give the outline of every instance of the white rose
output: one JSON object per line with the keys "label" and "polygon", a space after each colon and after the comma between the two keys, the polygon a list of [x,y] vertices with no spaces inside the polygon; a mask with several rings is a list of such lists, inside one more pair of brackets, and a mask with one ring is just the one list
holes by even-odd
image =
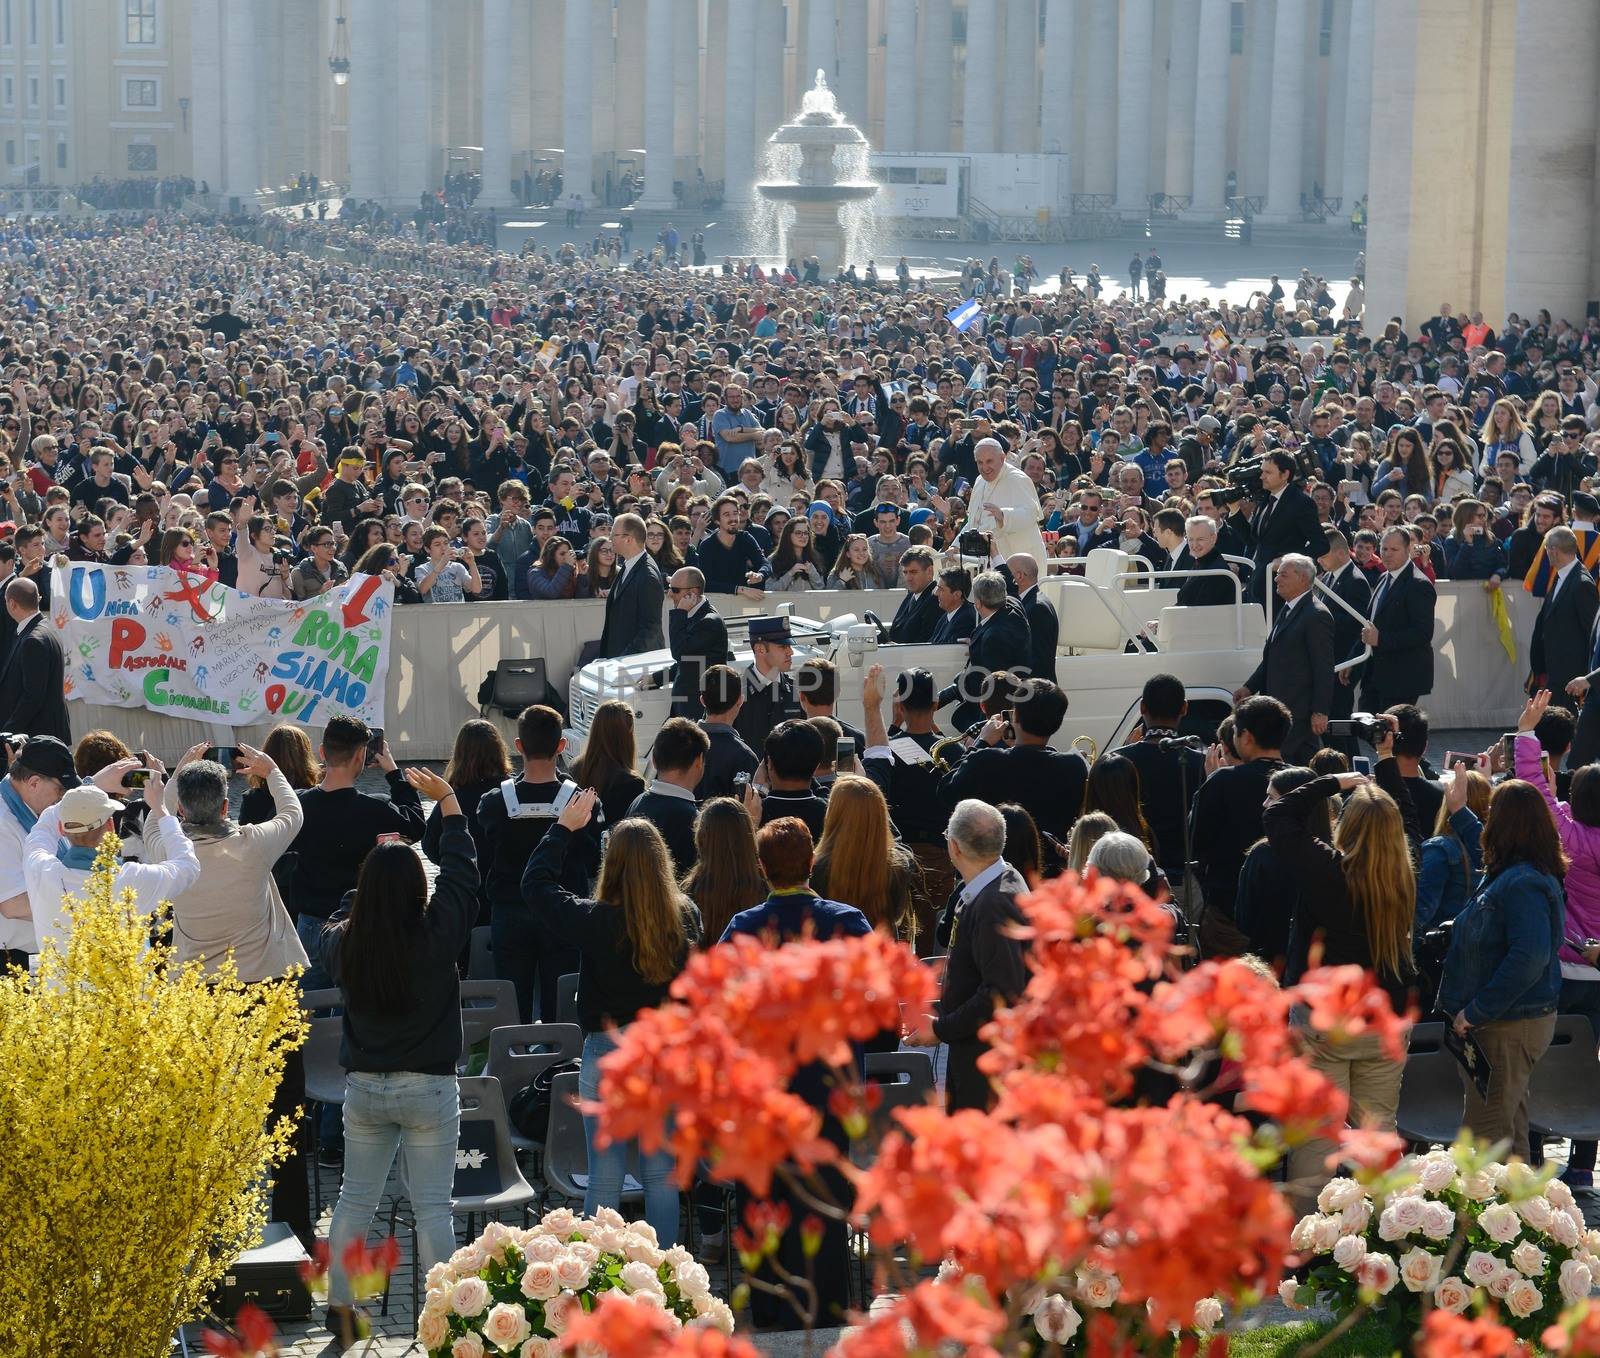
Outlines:
{"label": "white rose", "polygon": [[1448,1153],[1432,1152],[1421,1159],[1417,1164],[1418,1182],[1425,1191],[1432,1193],[1442,1192],[1453,1184],[1456,1176],[1456,1168],[1453,1160]]}
{"label": "white rose", "polygon": [[1461,1190],[1464,1196],[1474,1201],[1487,1201],[1496,1194],[1496,1179],[1486,1170],[1480,1170],[1464,1177],[1461,1183]]}
{"label": "white rose", "polygon": [[1385,1206],[1379,1217],[1377,1230],[1380,1239],[1387,1243],[1402,1240],[1413,1231],[1420,1228],[1423,1216],[1420,1203],[1412,1199],[1396,1199]]}
{"label": "white rose", "polygon": [[429,1293],[444,1289],[451,1285],[456,1279],[447,1261],[434,1264],[428,1271],[425,1280],[425,1289]]}
{"label": "white rose", "polygon": [[1593,1275],[1586,1264],[1576,1259],[1570,1259],[1562,1264],[1559,1274],[1559,1286],[1563,1299],[1569,1304],[1574,1304],[1588,1296],[1593,1286]]}
{"label": "white rose", "polygon": [[521,1279],[520,1286],[523,1295],[530,1299],[543,1302],[551,1299],[558,1294],[561,1288],[554,1265],[547,1261],[535,1260],[526,1267]]}
{"label": "white rose", "polygon": [[691,1298],[709,1291],[710,1287],[709,1273],[705,1267],[696,1261],[692,1260],[677,1265],[673,1276],[681,1293]]}
{"label": "white rose", "polygon": [[1531,1278],[1539,1275],[1545,1267],[1546,1259],[1545,1253],[1530,1241],[1523,1241],[1514,1248],[1511,1254],[1512,1265],[1523,1275]]}
{"label": "white rose", "polygon": [[550,1358],[557,1352],[548,1339],[542,1336],[532,1336],[523,1342],[518,1354],[518,1358]]}
{"label": "white rose", "polygon": [[570,1235],[578,1225],[579,1219],[571,1209],[563,1207],[555,1209],[545,1215],[540,1222],[541,1228],[551,1234],[563,1239]]}
{"label": "white rose", "polygon": [[1479,1218],[1479,1225],[1489,1237],[1497,1243],[1508,1244],[1517,1237],[1521,1229],[1521,1221],[1516,1212],[1511,1206],[1503,1203],[1496,1203],[1484,1209]]}
{"label": "white rose", "polygon": [[1439,1257],[1419,1247],[1409,1251],[1399,1259],[1400,1277],[1407,1290],[1416,1293],[1431,1291],[1437,1286],[1442,1272],[1442,1261]]}
{"label": "white rose", "polygon": [[1279,1284],[1278,1293],[1280,1301],[1292,1310],[1306,1310],[1306,1305],[1299,1300],[1300,1285],[1294,1278],[1286,1278]]}
{"label": "white rose", "polygon": [[717,1330],[726,1335],[732,1335],[735,1327],[735,1319],[731,1309],[723,1300],[712,1298],[710,1308],[696,1320],[703,1319]]}
{"label": "white rose", "polygon": [[1356,1271],[1356,1277],[1363,1288],[1374,1292],[1378,1295],[1385,1295],[1393,1289],[1399,1279],[1399,1272],[1394,1260],[1388,1256],[1377,1252],[1369,1252],[1363,1258]]}
{"label": "white rose", "polygon": [[1330,1251],[1343,1233],[1340,1221],[1337,1217],[1324,1216],[1317,1218],[1312,1233],[1314,1248],[1319,1252]]}
{"label": "white rose", "polygon": [[622,1283],[630,1292],[661,1292],[661,1283],[654,1269],[642,1262],[632,1261],[623,1265],[619,1275]]}
{"label": "white rose", "polygon": [[424,1348],[430,1353],[442,1347],[448,1337],[448,1321],[439,1313],[425,1310],[418,1319],[417,1338]]}
{"label": "white rose", "polygon": [[1548,1200],[1542,1196],[1527,1198],[1515,1204],[1515,1209],[1525,1222],[1535,1230],[1543,1231],[1547,1229],[1554,1214],[1554,1210]]}
{"label": "white rose", "polygon": [[483,1266],[485,1259],[483,1252],[477,1244],[473,1243],[459,1249],[453,1254],[448,1262],[451,1269],[459,1277],[465,1277],[477,1273]]}
{"label": "white rose", "polygon": [[1300,1252],[1305,1252],[1313,1249],[1314,1234],[1316,1223],[1320,1219],[1317,1213],[1301,1217],[1292,1229],[1289,1242],[1291,1249]]}
{"label": "white rose", "polygon": [[1512,1286],[1519,1280],[1519,1276],[1514,1270],[1502,1266],[1488,1285],[1488,1290],[1491,1296],[1501,1300],[1506,1299]]}
{"label": "white rose", "polygon": [[1559,1244],[1568,1248],[1576,1248],[1583,1234],[1580,1224],[1568,1212],[1558,1211],[1552,1214],[1547,1233]]}
{"label": "white rose", "polygon": [[1454,1211],[1442,1202],[1430,1201],[1425,1204],[1421,1231],[1433,1241],[1442,1241],[1450,1237],[1454,1231],[1456,1219]]}
{"label": "white rose", "polygon": [[656,1245],[642,1239],[630,1239],[625,1245],[623,1253],[625,1258],[630,1261],[641,1262],[654,1269],[663,1262],[664,1254]]}
{"label": "white rose", "polygon": [[1194,1328],[1206,1333],[1214,1331],[1223,1320],[1223,1305],[1216,1297],[1208,1297],[1197,1301],[1194,1312]]}
{"label": "white rose", "polygon": [[503,1262],[506,1249],[515,1242],[510,1228],[504,1223],[492,1220],[485,1228],[477,1243],[484,1252],[487,1258],[493,1259],[497,1262]]}
{"label": "white rose", "polygon": [[692,1261],[694,1257],[684,1245],[674,1245],[664,1252],[664,1260],[675,1268]]}
{"label": "white rose", "polygon": [[1458,1277],[1452,1275],[1441,1280],[1434,1292],[1434,1305],[1440,1309],[1452,1314],[1460,1314],[1465,1311],[1472,1298],[1472,1289]]}
{"label": "white rose", "polygon": [[562,1287],[575,1290],[583,1288],[589,1280],[591,1268],[582,1258],[570,1252],[562,1252],[554,1262],[557,1277]]}
{"label": "white rose", "polygon": [[470,1319],[480,1314],[488,1304],[489,1292],[486,1282],[476,1277],[468,1277],[459,1281],[452,1290],[451,1299],[451,1307],[457,1315]]}
{"label": "white rose", "polygon": [[1332,1256],[1336,1265],[1346,1272],[1354,1272],[1367,1253],[1365,1243],[1359,1236],[1343,1236],[1334,1246]]}
{"label": "white rose", "polygon": [[1425,1200],[1418,1194],[1406,1191],[1393,1198],[1385,1210],[1394,1212],[1408,1234],[1419,1229],[1421,1225],[1425,1208]]}
{"label": "white rose", "polygon": [[1463,1271],[1468,1281],[1478,1287],[1487,1287],[1501,1271],[1501,1264],[1495,1256],[1483,1251],[1473,1251],[1468,1258]]}
{"label": "white rose", "polygon": [[528,1242],[525,1252],[530,1261],[552,1262],[565,1252],[561,1241],[550,1235],[539,1235]]}
{"label": "white rose", "polygon": [[1574,1196],[1569,1186],[1559,1179],[1553,1179],[1545,1187],[1545,1196],[1552,1206],[1561,1211],[1570,1211],[1575,1205]]}
{"label": "white rose", "polygon": [[649,1306],[659,1310],[666,1311],[666,1299],[663,1293],[654,1292],[647,1289],[642,1289],[628,1295],[630,1301],[636,1304]]}
{"label": "white rose", "polygon": [[1099,1309],[1106,1309],[1113,1305],[1120,1294],[1120,1280],[1112,1275],[1101,1273],[1087,1273],[1079,1276],[1079,1296],[1087,1305]]}
{"label": "white rose", "polygon": [[584,1240],[569,1242],[566,1248],[568,1252],[580,1259],[591,1269],[599,1261],[600,1251],[592,1242]]}
{"label": "white rose", "polygon": [[599,1207],[594,1214],[593,1221],[597,1227],[613,1228],[621,1231],[626,1231],[630,1229],[630,1225],[617,1209],[609,1207]]}
{"label": "white rose", "polygon": [[457,1338],[451,1346],[451,1358],[485,1358],[485,1347],[482,1337],[473,1331]]}
{"label": "white rose", "polygon": [[1517,1278],[1510,1287],[1505,1298],[1507,1307],[1515,1317],[1524,1318],[1531,1315],[1543,1305],[1543,1296],[1539,1287],[1528,1278]]}
{"label": "white rose", "polygon": [[484,1338],[505,1353],[517,1348],[529,1335],[530,1326],[522,1306],[509,1303],[499,1303],[490,1309],[483,1324]]}
{"label": "white rose", "polygon": [[544,1326],[552,1335],[558,1337],[565,1333],[575,1312],[582,1309],[576,1295],[570,1292],[563,1292],[545,1305]]}
{"label": "white rose", "polygon": [[1365,1197],[1365,1191],[1358,1182],[1347,1177],[1339,1177],[1331,1180],[1323,1188],[1317,1197],[1317,1206],[1322,1213],[1332,1215],[1337,1214]]}
{"label": "white rose", "polygon": [[1361,1234],[1366,1231],[1374,1210],[1374,1205],[1370,1199],[1363,1198],[1340,1213],[1339,1219],[1341,1232],[1348,1234]]}
{"label": "white rose", "polygon": [[622,1254],[626,1240],[626,1234],[621,1228],[597,1223],[589,1235],[589,1239],[597,1249],[603,1253]]}
{"label": "white rose", "polygon": [[1064,1344],[1074,1336],[1082,1324],[1082,1316],[1067,1298],[1060,1293],[1048,1295],[1034,1315],[1034,1324],[1040,1336],[1050,1343]]}

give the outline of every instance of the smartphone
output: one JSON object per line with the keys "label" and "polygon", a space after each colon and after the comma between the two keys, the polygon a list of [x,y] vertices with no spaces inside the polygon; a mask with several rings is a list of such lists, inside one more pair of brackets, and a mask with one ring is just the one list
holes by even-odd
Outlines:
{"label": "smartphone", "polygon": [[206,759],[220,764],[226,769],[232,771],[238,751],[233,747],[213,747],[207,748],[202,757]]}
{"label": "smartphone", "polygon": [[1504,767],[1508,772],[1515,768],[1514,760],[1514,752],[1516,732],[1504,734],[1501,740],[1502,749],[1501,754]]}
{"label": "smartphone", "polygon": [[132,770],[124,775],[121,786],[130,790],[142,790],[148,783],[151,776],[152,770],[146,768]]}
{"label": "smartphone", "polygon": [[402,835],[397,832],[385,832],[380,834],[376,837],[375,844],[400,843],[404,841]]}
{"label": "smartphone", "polygon": [[1369,757],[1359,755],[1352,758],[1352,770],[1357,773],[1370,776],[1371,772],[1371,761]]}
{"label": "smartphone", "polygon": [[366,756],[369,761],[374,760],[381,754],[385,738],[383,728],[377,728],[372,731],[366,747]]}
{"label": "smartphone", "polygon": [[855,756],[856,748],[853,738],[843,735],[836,743],[836,753],[835,760],[836,764],[842,764]]}
{"label": "smartphone", "polygon": [[750,784],[750,774],[742,772],[734,775],[733,786],[735,794],[742,799]]}
{"label": "smartphone", "polygon": [[1478,756],[1473,753],[1447,751],[1444,757],[1444,769],[1453,770],[1459,762],[1464,762],[1469,770],[1476,769]]}

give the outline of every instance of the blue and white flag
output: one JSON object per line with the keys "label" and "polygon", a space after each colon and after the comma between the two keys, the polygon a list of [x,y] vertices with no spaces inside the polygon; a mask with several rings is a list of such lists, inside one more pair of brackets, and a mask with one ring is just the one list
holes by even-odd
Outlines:
{"label": "blue and white flag", "polygon": [[980,319],[982,310],[978,298],[971,298],[946,312],[946,318],[958,332],[964,332]]}

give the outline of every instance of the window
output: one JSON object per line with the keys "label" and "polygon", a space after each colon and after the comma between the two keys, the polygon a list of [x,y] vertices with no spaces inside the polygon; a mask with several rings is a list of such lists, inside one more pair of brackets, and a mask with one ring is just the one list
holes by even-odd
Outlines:
{"label": "window", "polygon": [[30,108],[38,108],[40,103],[40,86],[38,77],[29,77],[28,84],[28,102]]}
{"label": "window", "polygon": [[57,76],[54,81],[54,106],[60,110],[66,107],[66,81],[64,77]]}
{"label": "window", "polygon": [[12,20],[12,0],[0,0],[0,43],[10,47],[13,43]]}
{"label": "window", "polygon": [[28,44],[37,46],[39,39],[39,21],[38,0],[28,0]]}
{"label": "window", "polygon": [[56,162],[57,168],[63,169],[67,168],[68,162],[67,143],[63,140],[57,142],[56,149]]}
{"label": "window", "polygon": [[1333,0],[1322,0],[1320,8],[1319,33],[1319,53],[1323,56],[1329,56],[1332,49],[1333,14],[1334,6]]}
{"label": "window", "polygon": [[155,172],[158,166],[156,145],[151,144],[136,143],[127,145],[127,171],[134,172]]}
{"label": "window", "polygon": [[7,108],[15,107],[15,92],[14,77],[6,75],[0,83],[0,104]]}
{"label": "window", "polygon": [[1242,53],[1244,49],[1245,19],[1245,7],[1244,0],[1233,0],[1230,9],[1230,52],[1237,55]]}
{"label": "window", "polygon": [[53,39],[56,46],[65,45],[66,15],[65,5],[67,0],[55,0],[54,7],[54,18]]}
{"label": "window", "polygon": [[6,164],[11,165],[16,165],[16,144],[15,140],[6,140]]}
{"label": "window", "polygon": [[157,42],[156,27],[156,0],[124,0],[125,12],[125,41],[127,45],[153,46]]}
{"label": "window", "polygon": [[158,82],[153,79],[127,79],[125,83],[125,108],[154,109],[158,107]]}

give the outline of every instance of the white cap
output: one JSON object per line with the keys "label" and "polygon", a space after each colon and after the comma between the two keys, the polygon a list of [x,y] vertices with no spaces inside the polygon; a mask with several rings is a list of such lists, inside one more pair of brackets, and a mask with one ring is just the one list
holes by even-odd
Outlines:
{"label": "white cap", "polygon": [[59,802],[59,823],[62,831],[80,833],[99,828],[122,808],[122,804],[109,796],[98,787],[88,782],[67,792]]}

